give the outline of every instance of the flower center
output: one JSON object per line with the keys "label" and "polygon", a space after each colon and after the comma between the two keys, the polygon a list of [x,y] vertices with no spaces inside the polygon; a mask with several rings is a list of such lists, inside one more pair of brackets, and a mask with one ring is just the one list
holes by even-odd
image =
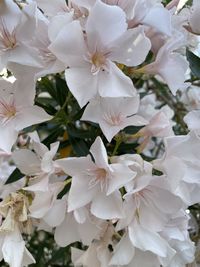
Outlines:
{"label": "flower center", "polygon": [[3,49],[1,50],[5,51],[11,49],[12,49],[16,46],[17,42],[15,34],[15,29],[10,33],[7,28],[5,24],[1,18],[0,34],[0,41],[2,44],[3,45]]}
{"label": "flower center", "polygon": [[106,63],[106,57],[103,53],[99,52],[95,52],[92,56],[91,59],[92,67],[91,72],[93,73],[97,73],[101,70],[99,69],[103,69],[105,67]]}
{"label": "flower center", "polygon": [[101,180],[106,178],[107,173],[105,169],[101,168],[97,169],[94,171],[94,172],[96,176],[96,179]]}
{"label": "flower center", "polygon": [[89,188],[92,188],[98,184],[100,185],[101,191],[102,191],[107,188],[107,171],[105,169],[101,168],[98,168],[94,170],[89,170],[89,176],[92,176],[92,178],[89,183]]}
{"label": "flower center", "polygon": [[40,49],[41,56],[44,62],[45,63],[47,64],[51,62],[56,61],[56,57],[53,53],[52,54],[50,50],[46,49]]}
{"label": "flower center", "polygon": [[5,123],[7,122],[16,115],[17,110],[16,109],[15,104],[13,99],[11,99],[9,103],[8,103],[2,99],[0,99],[0,118],[2,119],[2,123],[6,124]]}
{"label": "flower center", "polygon": [[104,55],[98,52],[96,52],[92,57],[92,62],[96,67],[100,67],[105,63],[106,59]]}
{"label": "flower center", "polygon": [[113,114],[115,115],[111,114],[104,114],[104,115],[103,117],[106,122],[112,126],[117,126],[121,124],[123,122],[124,118],[121,114],[121,113],[117,114]]}

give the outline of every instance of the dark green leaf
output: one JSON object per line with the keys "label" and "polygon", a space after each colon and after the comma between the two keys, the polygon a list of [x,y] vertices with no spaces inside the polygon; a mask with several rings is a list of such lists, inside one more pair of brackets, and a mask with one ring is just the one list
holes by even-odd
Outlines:
{"label": "dark green leaf", "polygon": [[17,167],[12,173],[7,180],[5,184],[9,184],[19,180],[23,177],[24,177],[24,173],[23,175]]}
{"label": "dark green leaf", "polygon": [[49,136],[44,139],[42,143],[43,143],[48,147],[49,147],[51,143],[58,141],[58,137],[63,135],[64,131],[65,130],[60,127],[57,127],[53,129],[49,135]]}
{"label": "dark green leaf", "polygon": [[62,105],[63,107],[63,105],[65,102],[66,96],[67,98],[68,88],[65,80],[62,79],[57,75],[55,79],[56,79],[56,86],[57,98],[56,96],[57,101],[61,107]]}
{"label": "dark green leaf", "polygon": [[192,70],[193,75],[199,78],[200,78],[200,58],[190,51],[188,49],[186,54],[187,56],[187,60],[189,61],[191,72]]}
{"label": "dark green leaf", "polygon": [[81,140],[74,138],[70,138],[69,136],[70,142],[74,151],[76,155],[80,157],[81,156],[85,156],[89,154],[89,149],[86,143],[87,142],[85,142],[82,140]]}

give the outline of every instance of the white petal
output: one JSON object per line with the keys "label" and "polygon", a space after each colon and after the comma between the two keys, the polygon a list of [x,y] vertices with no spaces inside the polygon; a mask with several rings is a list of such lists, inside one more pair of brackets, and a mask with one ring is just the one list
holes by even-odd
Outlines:
{"label": "white petal", "polygon": [[48,35],[51,42],[53,42],[56,38],[59,33],[59,32],[62,28],[63,27],[72,21],[72,14],[68,13],[64,13],[66,14],[61,14],[53,17],[50,22],[48,26]]}
{"label": "white petal", "polygon": [[84,62],[83,58],[86,50],[85,48],[85,44],[83,35],[81,27],[79,22],[78,21],[74,21],[70,23],[69,23],[64,27],[62,28],[56,38],[51,44],[48,48],[53,54],[55,54],[58,59],[63,62],[66,66],[75,67],[80,67],[80,65]]}
{"label": "white petal", "polygon": [[69,158],[57,160],[54,162],[59,166],[60,166],[65,173],[71,176],[79,175],[85,171],[87,169],[89,169],[93,167],[93,163],[89,154],[87,157],[71,158]]}
{"label": "white petal", "polygon": [[129,167],[125,165],[115,163],[117,164],[111,164],[110,166],[112,171],[111,176],[110,178],[109,176],[109,183],[107,191],[107,195],[108,195],[114,192],[114,191],[119,189],[125,185],[132,180],[136,176],[136,172],[131,171]]}
{"label": "white petal", "polygon": [[[178,89],[182,89],[184,85],[184,83],[186,79],[186,72],[189,66],[187,61],[182,56],[177,54],[172,54],[174,55],[171,55],[163,68],[161,68],[160,73],[159,73],[168,85],[172,93],[175,94]],[[176,73],[176,75],[172,75],[174,74],[175,71]]]}
{"label": "white petal", "polygon": [[122,218],[124,214],[123,213],[122,201],[121,194],[117,191],[107,196],[103,193],[100,193],[96,195],[92,202],[91,207],[91,213],[97,217],[103,219],[111,219]]}
{"label": "white petal", "polygon": [[21,130],[27,127],[47,121],[52,119],[52,116],[48,115],[43,109],[37,106],[32,106],[34,107],[26,107],[22,109],[19,113],[18,112],[15,119],[16,123],[16,127],[15,125],[16,130]]}
{"label": "white petal", "polygon": [[[144,252],[138,249],[135,250],[135,255],[133,259],[130,264],[127,265],[127,267],[160,267],[160,263],[155,255],[155,254],[146,251]],[[174,265],[173,267],[175,267]]]}
{"label": "white petal", "polygon": [[[31,71],[30,73],[26,72],[27,67],[22,67],[18,65],[18,71],[20,67],[20,73],[22,70],[22,72],[16,81],[13,83],[12,87],[13,93],[14,91],[14,96],[16,107],[20,106],[19,107],[19,111],[20,110],[24,107],[29,107],[34,105],[34,100],[36,92],[36,84],[34,79],[34,75]],[[21,74],[23,73],[24,75]]]}
{"label": "white petal", "polygon": [[36,50],[27,46],[20,44],[20,45],[11,50],[7,57],[8,62],[12,62],[32,67],[38,67],[38,68],[42,67],[42,62],[41,62]]}
{"label": "white petal", "polygon": [[98,80],[97,81],[98,76],[91,73],[91,65],[85,61],[85,65],[82,67],[74,67],[70,68],[65,71],[65,78],[68,86],[74,97],[75,97],[79,104],[81,108],[85,105],[86,105],[89,100],[96,96],[98,87],[97,88],[98,82],[97,84]]}
{"label": "white petal", "polygon": [[199,19],[200,5],[198,4],[196,5],[194,5],[192,12],[190,16],[190,18],[189,22],[193,32],[197,34],[200,34],[200,23]]}
{"label": "white petal", "polygon": [[116,246],[113,253],[114,254],[109,263],[109,265],[125,265],[129,264],[133,257],[134,257],[135,251],[135,250],[130,240],[128,235],[126,234],[125,234],[120,241]]}
{"label": "white petal", "polygon": [[43,171],[44,172],[49,173],[54,171],[53,160],[53,159],[55,156],[59,146],[59,142],[56,142],[52,144],[51,145],[50,151],[47,152],[42,159],[41,164],[41,168]]}
{"label": "white petal", "polygon": [[130,78],[123,73],[114,63],[110,62],[110,66],[109,71],[100,71],[98,74],[98,91],[101,97],[132,97],[136,95],[136,91]]}
{"label": "white petal", "polygon": [[97,39],[97,38],[101,39],[99,41],[104,45],[106,45],[110,43],[122,35],[126,30],[127,29],[126,16],[122,9],[116,6],[111,6],[104,4],[101,0],[97,0],[94,6],[91,10],[86,24],[86,32],[88,36],[88,43],[90,47],[94,49],[96,45]]}
{"label": "white petal", "polygon": [[108,168],[108,161],[107,152],[103,143],[100,137],[98,136],[95,141],[92,145],[90,149],[90,151],[94,157],[95,163],[99,168]]}
{"label": "white petal", "polygon": [[193,110],[187,114],[184,118],[184,120],[187,124],[190,130],[196,130],[200,131],[200,110]]}
{"label": "white petal", "polygon": [[85,175],[81,175],[77,176],[74,176],[72,179],[72,184],[69,192],[68,205],[68,210],[69,212],[76,209],[80,208],[86,205],[92,201],[96,194],[97,188],[93,187],[94,188],[89,189],[89,185],[91,178]]}
{"label": "white petal", "polygon": [[[142,22],[154,28],[161,33],[162,33],[169,36],[171,35],[171,16],[170,11],[163,7],[163,5],[157,4],[149,10],[149,11],[145,17]],[[159,20],[159,24],[158,22]]]}
{"label": "white petal", "polygon": [[5,125],[2,125],[0,122],[0,148],[5,151],[9,153],[10,152],[12,147],[16,141],[17,139],[18,133],[14,128],[13,122],[9,122]]}
{"label": "white petal", "polygon": [[67,214],[65,218],[65,219],[60,226],[56,227],[55,233],[54,237],[56,242],[59,246],[64,247],[74,242],[79,241],[80,241],[80,237],[77,230],[77,223],[74,219],[72,214]]}
{"label": "white petal", "polygon": [[[181,209],[182,205],[182,202],[179,197],[178,197],[169,191],[155,186],[156,187],[152,187],[150,186],[148,187],[151,192],[152,189],[152,193],[147,193],[147,194],[150,199],[158,209],[162,212],[169,214],[171,213],[171,214],[176,212]],[[156,181],[155,182],[156,184]]]}
{"label": "white petal", "polygon": [[48,192],[49,190],[49,175],[47,174],[41,174],[43,175],[38,175],[40,176],[36,179],[36,183],[34,178],[33,180],[35,182],[31,183],[32,181],[31,181],[29,186],[28,187],[24,187],[23,189],[28,191],[37,192]]}
{"label": "white petal", "polygon": [[97,235],[101,228],[93,222],[92,222],[88,220],[85,223],[81,224],[78,225],[78,231],[80,235],[81,241],[83,244],[89,246],[92,242],[97,236]]}
{"label": "white petal", "polygon": [[50,3],[49,4],[49,0],[36,0],[36,3],[37,1],[39,7],[43,10],[46,15],[51,16],[55,16],[57,14],[65,11],[67,7],[65,0],[55,0]]}
{"label": "white petal", "polygon": [[148,230],[144,228],[137,223],[135,223],[130,226],[129,229],[129,236],[131,241],[134,246],[144,251],[150,251],[161,257],[166,257],[167,255],[167,244],[165,240],[161,238],[159,234],[157,233],[151,232]]}
{"label": "white petal", "polygon": [[75,266],[76,266],[75,263],[79,258],[83,255],[84,251],[76,248],[75,247],[71,247],[71,256],[72,262],[74,265]]}
{"label": "white petal", "polygon": [[151,43],[149,39],[145,36],[144,31],[142,27],[137,27],[137,28],[129,30],[122,35],[115,43],[115,45],[117,48],[113,51],[109,57],[112,61],[117,61],[115,62],[121,63],[127,66],[135,66],[139,65],[144,62],[147,55],[150,50],[151,46]]}
{"label": "white petal", "polygon": [[46,223],[52,227],[54,227],[60,225],[63,221],[65,217],[66,204],[67,204],[65,199],[57,199],[54,204],[44,217],[43,219]]}
{"label": "white petal", "polygon": [[13,152],[12,157],[16,165],[20,170],[23,173],[27,175],[34,175],[40,172],[41,171],[40,166],[40,161],[36,154],[31,151],[27,149],[21,149]]}
{"label": "white petal", "polygon": [[29,209],[31,214],[30,215],[31,217],[36,218],[43,218],[49,210],[51,208],[52,202],[52,193],[48,192],[37,192],[35,195],[35,197]]}

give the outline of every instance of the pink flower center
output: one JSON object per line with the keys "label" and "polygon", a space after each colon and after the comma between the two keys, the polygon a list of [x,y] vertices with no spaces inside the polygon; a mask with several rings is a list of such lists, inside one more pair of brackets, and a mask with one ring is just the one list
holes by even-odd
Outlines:
{"label": "pink flower center", "polygon": [[40,49],[40,54],[42,59],[46,64],[56,61],[56,57],[50,50],[43,48]]}
{"label": "pink flower center", "polygon": [[91,173],[88,175],[92,176],[92,178],[89,183],[89,187],[92,188],[98,184],[100,185],[101,191],[102,191],[107,188],[107,171],[105,169],[101,168],[96,168],[98,169],[88,171]]}
{"label": "pink flower center", "polygon": [[3,47],[3,49],[1,50],[5,51],[11,49],[12,49],[16,46],[17,42],[15,34],[15,29],[10,33],[7,28],[4,22],[3,23],[3,19],[1,19],[0,32],[0,42],[2,43]]}
{"label": "pink flower center", "polygon": [[17,111],[15,106],[14,99],[12,99],[8,102],[4,101],[6,100],[0,99],[0,117],[2,121],[2,123],[6,123],[15,116]]}
{"label": "pink flower center", "polygon": [[118,126],[123,122],[125,117],[120,113],[118,114],[104,114],[104,116],[103,117],[106,122],[112,126]]}

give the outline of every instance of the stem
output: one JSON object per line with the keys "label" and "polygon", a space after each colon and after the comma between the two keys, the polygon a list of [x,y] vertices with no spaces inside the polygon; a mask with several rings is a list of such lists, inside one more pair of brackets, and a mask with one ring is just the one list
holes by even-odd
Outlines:
{"label": "stem", "polygon": [[70,178],[64,181],[64,185],[66,186],[72,182],[72,178]]}
{"label": "stem", "polygon": [[115,156],[116,153],[121,143],[121,138],[117,138],[116,141],[116,143],[113,151],[111,156]]}

